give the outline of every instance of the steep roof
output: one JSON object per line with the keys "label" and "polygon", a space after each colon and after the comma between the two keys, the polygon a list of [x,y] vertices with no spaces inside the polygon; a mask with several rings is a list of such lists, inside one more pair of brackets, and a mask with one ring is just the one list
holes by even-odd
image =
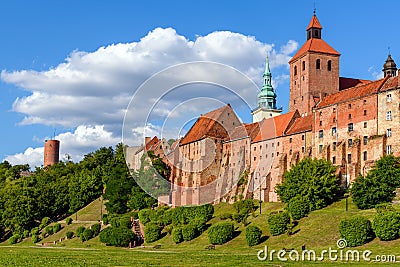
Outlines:
{"label": "steep roof", "polygon": [[372,80],[367,80],[357,79],[353,78],[339,77],[339,90],[343,90],[352,87],[362,84],[370,83],[371,81]]}
{"label": "steep roof", "polygon": [[390,77],[384,84],[380,90],[381,92],[393,89],[400,87],[400,76],[396,76],[394,77]]}
{"label": "steep roof", "polygon": [[242,139],[240,138],[250,137],[250,138],[252,142],[257,135],[260,130],[260,123],[258,122],[254,122],[256,123],[247,124],[243,124],[233,129],[229,134],[227,141],[231,140]]}
{"label": "steep roof", "polygon": [[310,22],[307,28],[307,30],[312,29],[310,28],[315,28],[322,29],[322,27],[316,15],[312,15],[314,16],[312,17]]}
{"label": "steep roof", "polygon": [[153,150],[159,142],[159,140],[157,136],[154,136],[149,142],[145,144],[145,147],[146,151]]}
{"label": "steep roof", "polygon": [[310,38],[298,51],[289,62],[289,63],[295,60],[300,57],[307,52],[314,52],[335,55],[339,56],[341,54],[338,52],[323,40],[322,39],[314,38]]}
{"label": "steep roof", "polygon": [[254,142],[258,142],[264,140],[271,139],[277,137],[283,136],[286,130],[290,124],[293,120],[295,116],[299,116],[297,111],[293,111],[285,114],[279,115],[271,118],[265,119],[261,122],[261,128],[259,132],[255,138],[254,137]]}
{"label": "steep roof", "polygon": [[187,133],[180,141],[179,145],[184,145],[192,142],[200,140],[207,136],[223,138],[227,137],[227,131],[219,131],[214,127],[218,124],[220,124],[219,121],[220,116],[225,112],[230,111],[234,114],[233,110],[229,104],[228,104],[220,108],[212,111],[200,116],[195,123]]}
{"label": "steep roof", "polygon": [[299,133],[312,130],[312,126],[313,120],[312,115],[310,115],[306,116],[297,118],[296,119],[292,126],[290,126],[288,130],[287,129],[286,134],[292,134]]}
{"label": "steep roof", "polygon": [[317,106],[317,108],[319,108],[327,106],[352,99],[355,99],[378,92],[379,90],[386,81],[388,77],[382,79],[365,84],[363,84],[343,90],[333,94],[326,96]]}

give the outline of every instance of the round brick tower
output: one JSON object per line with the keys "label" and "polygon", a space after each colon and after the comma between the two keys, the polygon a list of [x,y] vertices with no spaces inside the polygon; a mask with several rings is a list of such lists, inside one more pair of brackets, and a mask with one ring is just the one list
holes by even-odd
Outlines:
{"label": "round brick tower", "polygon": [[56,140],[47,140],[45,141],[44,152],[44,167],[55,164],[55,163],[59,162],[59,155],[60,141]]}

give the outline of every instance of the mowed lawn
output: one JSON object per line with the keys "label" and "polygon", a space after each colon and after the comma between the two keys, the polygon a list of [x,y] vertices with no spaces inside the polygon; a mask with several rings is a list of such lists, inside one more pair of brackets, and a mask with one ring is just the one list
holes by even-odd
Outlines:
{"label": "mowed lawn", "polygon": [[[217,246],[212,250],[206,249],[209,244],[206,233],[191,241],[178,244],[172,242],[171,238],[168,234],[160,240],[150,244],[145,244],[145,248],[136,248],[132,249],[107,247],[99,242],[98,237],[83,243],[78,239],[67,240],[55,246],[47,246],[35,245],[28,239],[21,243],[10,247],[6,242],[0,245],[0,266],[311,266],[396,266],[396,264],[359,261],[330,261],[327,254],[324,261],[295,262],[289,259],[285,262],[279,261],[275,252],[272,263],[269,259],[261,262],[257,257],[257,252],[267,246],[268,250],[295,249],[301,254],[301,248],[304,244],[308,250],[315,250],[318,258],[322,250],[337,249],[336,242],[339,238],[338,225],[341,219],[356,215],[362,215],[372,219],[376,210],[359,211],[350,201],[348,211],[345,210],[345,200],[341,200],[324,209],[310,213],[306,218],[301,219],[294,229],[295,235],[270,236],[267,227],[267,216],[271,211],[283,209],[283,203],[263,203],[261,216],[258,210],[247,219],[249,223],[260,227],[263,231],[263,243],[254,247],[248,247],[245,240],[245,226],[236,223],[235,237],[226,244]],[[373,252],[369,258],[373,259],[378,255],[400,255],[400,239],[388,242],[379,241],[376,237],[374,240],[363,246],[355,248],[361,253],[367,249]],[[209,222],[212,224],[220,222],[219,215],[233,211],[232,205],[221,203],[215,207],[215,217]],[[66,227],[62,231],[67,231],[68,227],[77,228],[77,223]],[[288,258],[289,252],[284,256]],[[396,258],[400,263],[400,257]],[[399,204],[394,207],[399,208]]]}

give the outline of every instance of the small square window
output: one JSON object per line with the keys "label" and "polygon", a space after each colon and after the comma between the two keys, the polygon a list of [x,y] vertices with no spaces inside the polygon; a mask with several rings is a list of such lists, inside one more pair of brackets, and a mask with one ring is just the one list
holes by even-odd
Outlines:
{"label": "small square window", "polygon": [[348,126],[348,132],[353,132],[354,128],[353,130],[353,123],[349,123]]}
{"label": "small square window", "polygon": [[323,145],[319,145],[319,153],[322,153],[323,149]]}
{"label": "small square window", "polygon": [[303,146],[301,150],[302,150],[302,153],[304,153],[305,149]]}
{"label": "small square window", "polygon": [[392,154],[392,146],[390,145],[389,144],[386,148],[386,153],[388,154]]}
{"label": "small square window", "polygon": [[350,104],[348,104],[348,108],[351,109],[352,107],[352,105]]}
{"label": "small square window", "polygon": [[391,102],[392,101],[392,97],[391,94],[388,94],[386,97],[387,102]]}
{"label": "small square window", "polygon": [[337,145],[337,143],[335,142],[333,142],[332,149],[334,151],[336,151]]}
{"label": "small square window", "polygon": [[363,160],[366,161],[367,159],[367,151],[364,151],[363,154]]}
{"label": "small square window", "polygon": [[320,120],[319,125],[322,126],[322,121],[321,122]]}
{"label": "small square window", "polygon": [[348,115],[348,119],[351,119],[352,118],[352,114],[350,112]]}
{"label": "small square window", "polygon": [[323,130],[320,130],[319,133],[319,138],[323,138]]}
{"label": "small square window", "polygon": [[367,122],[364,122],[364,128],[367,128]]}
{"label": "small square window", "polygon": [[367,110],[364,110],[364,116],[368,115],[367,114]]}
{"label": "small square window", "polygon": [[352,139],[348,139],[348,147],[352,147],[353,143],[353,140]]}
{"label": "small square window", "polygon": [[289,142],[292,143],[292,138],[291,139],[290,137]]}
{"label": "small square window", "polygon": [[367,100],[364,99],[363,102],[364,105],[366,105]]}
{"label": "small square window", "polygon": [[332,158],[332,164],[336,164],[336,157],[334,155]]}
{"label": "small square window", "polygon": [[347,163],[350,163],[348,164],[352,163],[352,156],[353,155],[349,154],[347,156]]}
{"label": "small square window", "polygon": [[336,127],[333,127],[332,130],[332,136],[336,136],[337,132],[337,131]]}
{"label": "small square window", "polygon": [[302,138],[303,141],[305,139],[305,135],[303,133]]}

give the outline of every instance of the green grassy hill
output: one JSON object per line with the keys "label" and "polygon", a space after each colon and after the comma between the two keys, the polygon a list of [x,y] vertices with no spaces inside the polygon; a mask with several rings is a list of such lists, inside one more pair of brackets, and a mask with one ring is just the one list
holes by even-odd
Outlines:
{"label": "green grassy hill", "polygon": [[[42,256],[53,259],[52,263],[61,266],[68,266],[74,262],[79,264],[80,256],[84,258],[88,266],[123,266],[140,265],[147,266],[151,265],[168,266],[235,266],[239,265],[250,266],[267,266],[273,264],[284,264],[276,260],[272,262],[260,262],[257,258],[257,252],[267,246],[269,250],[291,249],[295,249],[301,252],[301,246],[305,245],[307,249],[312,249],[319,252],[330,247],[336,249],[336,243],[339,238],[338,226],[341,219],[357,215],[361,215],[372,219],[375,213],[374,209],[362,211],[357,209],[349,198],[348,212],[346,209],[346,201],[343,199],[321,210],[311,212],[308,216],[300,220],[298,224],[294,229],[295,234],[290,236],[285,234],[278,236],[270,236],[267,227],[267,216],[270,212],[283,209],[284,203],[263,203],[261,215],[257,209],[248,219],[249,225],[258,225],[263,231],[263,243],[254,247],[247,247],[244,233],[245,227],[241,224],[235,224],[236,230],[236,237],[224,245],[217,245],[213,251],[205,249],[209,244],[206,232],[192,241],[175,244],[168,235],[153,243],[145,243],[145,247],[132,249],[111,248],[101,244],[98,237],[83,243],[77,238],[63,241],[55,245],[50,245],[53,249],[44,251],[37,248],[43,248],[40,243],[45,242],[51,242],[65,236],[66,231],[74,231],[80,225],[87,227],[97,222],[100,213],[101,201],[97,200],[78,212],[78,222],[73,215],[74,223],[68,226],[61,222],[63,227],[61,231],[45,239],[35,246],[29,238],[18,244],[8,251],[8,259],[12,259],[12,264],[20,265],[23,258],[20,253],[24,251],[40,260]],[[387,242],[380,241],[376,238],[369,243],[355,249],[362,250],[370,249],[374,255],[400,255],[400,239]],[[221,222],[220,215],[233,212],[233,206],[226,203],[221,203],[215,206],[215,213],[209,224]],[[297,266],[318,264],[313,262],[300,263],[296,262],[287,262],[283,265]],[[0,250],[0,264],[7,259],[3,253],[9,247],[2,246]],[[337,266],[338,262],[323,261],[323,266]],[[365,266],[367,262],[351,263],[352,266]],[[66,265],[60,262],[66,257],[72,261]],[[400,211],[400,205],[396,203],[395,208]],[[372,265],[377,266],[376,261]],[[51,266],[45,264],[41,266]]]}

